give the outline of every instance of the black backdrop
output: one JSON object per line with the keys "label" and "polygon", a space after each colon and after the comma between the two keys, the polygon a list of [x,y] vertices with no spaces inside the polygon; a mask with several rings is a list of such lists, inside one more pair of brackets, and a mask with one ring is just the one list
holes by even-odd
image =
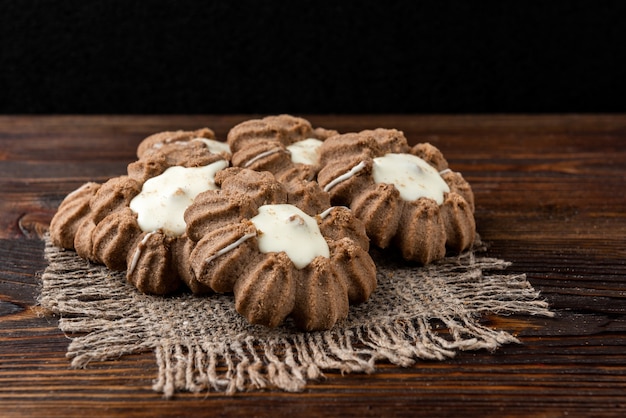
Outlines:
{"label": "black backdrop", "polygon": [[0,113],[193,113],[395,113],[619,112],[626,111],[626,1],[471,1],[260,1],[1,0],[0,5]]}

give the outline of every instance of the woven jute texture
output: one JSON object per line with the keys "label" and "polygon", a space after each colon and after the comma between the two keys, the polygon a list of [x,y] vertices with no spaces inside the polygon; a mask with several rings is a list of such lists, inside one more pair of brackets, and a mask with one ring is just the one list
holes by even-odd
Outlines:
{"label": "woven jute texture", "polygon": [[118,358],[126,354],[153,351],[159,369],[152,388],[170,398],[178,391],[218,391],[228,393],[266,388],[293,391],[303,390],[308,380],[321,378],[324,371],[373,372],[378,362],[387,361],[404,368],[422,360],[445,360],[461,350],[496,349],[503,344],[520,342],[507,331],[490,329],[480,323],[485,314],[509,315],[514,314],[552,316],[549,308],[522,274],[507,274],[508,263],[503,260],[481,256],[474,250],[424,267],[410,266],[398,260],[391,260],[382,253],[372,253],[378,268],[378,288],[366,303],[351,307],[348,318],[327,331],[306,333],[298,331],[289,321],[274,330],[251,325],[236,312],[232,295],[201,297],[185,294],[168,297],[158,297],[141,294],[128,284],[123,273],[114,272],[81,259],[74,252],[53,247],[46,238],[45,255],[49,264],[42,276],[40,306],[59,316],[59,328],[71,338],[67,353],[73,367],[85,367],[91,362]]}

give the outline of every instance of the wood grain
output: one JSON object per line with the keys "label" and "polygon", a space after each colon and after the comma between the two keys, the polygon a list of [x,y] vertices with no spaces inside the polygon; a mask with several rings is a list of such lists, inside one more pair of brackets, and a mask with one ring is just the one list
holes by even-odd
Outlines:
{"label": "wood grain", "polygon": [[512,261],[509,271],[523,273],[551,304],[556,318],[487,317],[485,324],[515,333],[524,344],[506,346],[494,352],[467,352],[445,362],[422,361],[407,369],[383,364],[375,374],[343,375],[328,372],[325,380],[311,383],[302,394],[265,391],[225,396],[217,393],[181,394],[168,402],[150,389],[157,370],[151,353],[126,357],[112,362],[92,364],[85,370],[72,370],[64,356],[70,339],[58,331],[55,318],[45,316],[37,306],[38,276],[44,269],[42,234],[63,196],[86,181],[101,181],[124,172],[126,164],[134,160],[136,144],[147,135],[164,130],[210,127],[223,139],[231,126],[254,115],[172,116],[6,116],[0,117],[0,366],[0,416],[180,416],[203,415],[234,416],[434,416],[462,414],[492,416],[621,416],[626,414],[626,115],[473,115],[449,116],[379,115],[304,115],[316,125],[348,131],[377,127],[393,127],[403,130],[412,143],[429,141],[441,149],[453,168],[470,181],[476,194],[478,230],[489,246],[488,255]]}

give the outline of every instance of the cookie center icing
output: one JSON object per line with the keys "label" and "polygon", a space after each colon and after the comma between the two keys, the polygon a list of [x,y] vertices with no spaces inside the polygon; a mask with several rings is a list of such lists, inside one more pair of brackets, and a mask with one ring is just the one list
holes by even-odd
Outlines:
{"label": "cookie center icing", "polygon": [[299,163],[309,165],[317,165],[319,160],[319,153],[318,151],[323,142],[320,140],[313,138],[309,138],[304,140],[296,142],[286,147],[291,155],[291,161],[294,163]]}
{"label": "cookie center icing", "polygon": [[224,142],[212,139],[198,137],[191,140],[196,141],[202,142],[209,151],[214,154],[225,153],[231,156],[232,152],[228,144]]}
{"label": "cookie center icing", "polygon": [[277,252],[285,252],[298,270],[306,267],[316,256],[330,257],[329,246],[323,237],[315,219],[291,204],[277,204],[275,205],[265,205],[258,208],[259,213],[251,219],[257,230],[257,237],[259,249],[262,253]]}
{"label": "cookie center icing", "polygon": [[422,197],[432,198],[440,205],[444,202],[444,194],[450,191],[449,187],[435,168],[430,165],[424,160],[416,156],[409,154],[397,154],[391,153],[383,156],[375,158],[372,171],[373,179],[377,183],[393,184],[398,190],[402,199],[408,201],[412,201]]}
{"label": "cookie center icing", "polygon": [[173,166],[164,171],[161,175],[148,179],[144,184],[140,193],[131,200],[130,207],[138,216],[138,224],[142,231],[149,232],[161,229],[166,235],[179,236],[185,232],[186,225],[184,219],[184,212],[199,193],[212,189],[217,189],[214,180],[215,174],[229,165],[227,161],[221,160],[205,166],[199,167],[191,167]]}

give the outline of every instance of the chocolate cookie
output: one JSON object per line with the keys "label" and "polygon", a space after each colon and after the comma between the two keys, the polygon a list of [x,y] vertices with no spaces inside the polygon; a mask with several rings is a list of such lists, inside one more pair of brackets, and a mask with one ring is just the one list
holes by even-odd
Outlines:
{"label": "chocolate cookie", "polygon": [[320,159],[321,167],[317,179],[321,186],[330,193],[333,205],[348,205],[354,212],[355,216],[364,222],[369,237],[376,246],[383,248],[393,245],[397,246],[405,259],[426,264],[445,256],[446,248],[458,252],[470,247],[475,238],[474,199],[471,188],[460,174],[449,169],[447,161],[436,147],[425,143],[410,147],[402,132],[392,129],[376,129],[333,136],[325,141],[320,148]]}
{"label": "chocolate cookie", "polygon": [[52,242],[59,246],[75,250],[82,257],[105,265],[112,270],[126,271],[127,279],[142,292],[161,295],[173,292],[179,288],[188,274],[185,247],[187,239],[183,213],[198,194],[210,188],[216,188],[214,180],[215,173],[229,166],[229,161],[224,157],[230,155],[227,144],[215,142],[209,129],[197,131],[156,134],[143,141],[138,148],[139,161],[129,164],[128,175],[113,178],[102,184],[89,183],[68,195],[61,204],[51,223],[50,231]]}
{"label": "chocolate cookie", "polygon": [[[273,327],[281,323],[286,317],[291,316],[299,328],[306,330],[328,329],[347,315],[349,303],[359,303],[365,301],[376,287],[376,272],[374,263],[368,253],[369,243],[363,224],[346,208],[330,206],[329,196],[314,182],[301,182],[302,190],[296,191],[296,185],[289,190],[268,172],[257,172],[249,169],[231,168],[217,173],[216,182],[222,187],[201,193],[185,213],[188,237],[196,243],[188,259],[196,281],[217,292],[233,292],[237,310],[252,323]],[[303,200],[302,195],[315,195]]]}
{"label": "chocolate cookie", "polygon": [[319,168],[318,149],[324,139],[337,134],[337,131],[320,128],[314,129],[307,120],[289,115],[279,115],[245,121],[232,128],[228,134],[227,141],[233,152],[232,161],[233,166],[252,169],[258,171],[271,171],[279,181],[286,183],[293,179],[304,180],[313,180]]}
{"label": "chocolate cookie", "polygon": [[138,160],[128,165],[128,175],[135,180],[143,182],[152,177],[159,175],[168,168],[173,166],[194,167],[205,166],[220,160],[230,161],[231,155],[230,147],[225,142],[217,141],[211,129],[205,128],[194,131],[186,131],[164,132],[152,135],[142,141],[139,145],[137,150]]}

